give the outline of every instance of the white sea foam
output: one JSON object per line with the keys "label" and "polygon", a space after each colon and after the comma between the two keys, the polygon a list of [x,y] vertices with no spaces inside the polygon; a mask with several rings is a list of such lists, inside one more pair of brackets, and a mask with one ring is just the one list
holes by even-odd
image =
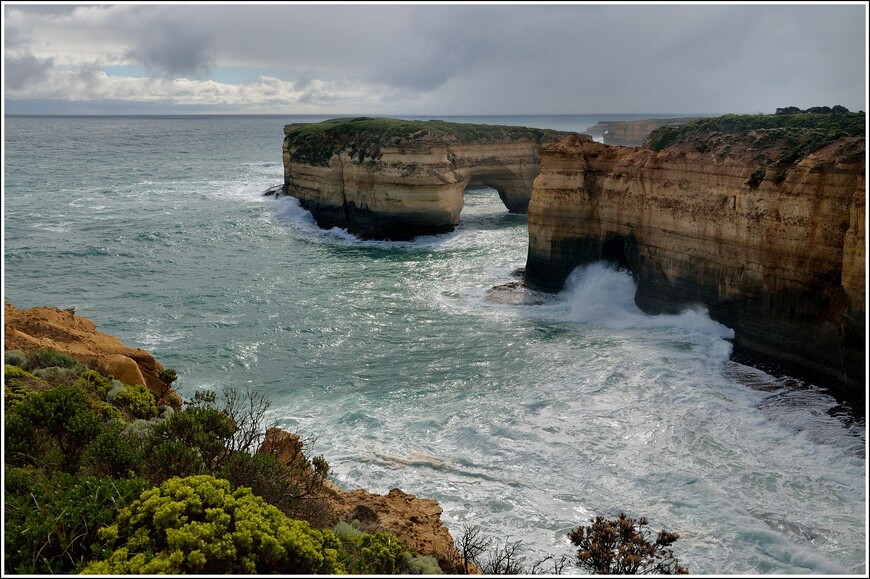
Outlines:
{"label": "white sea foam", "polygon": [[637,288],[629,272],[621,270],[602,262],[598,262],[577,268],[569,277],[561,294],[570,302],[569,320],[577,322],[596,323],[614,329],[636,328],[649,329],[677,328],[690,332],[696,332],[727,339],[734,338],[734,331],[711,319],[703,305],[691,306],[681,313],[674,315],[649,315],[642,312],[636,305],[634,300]]}

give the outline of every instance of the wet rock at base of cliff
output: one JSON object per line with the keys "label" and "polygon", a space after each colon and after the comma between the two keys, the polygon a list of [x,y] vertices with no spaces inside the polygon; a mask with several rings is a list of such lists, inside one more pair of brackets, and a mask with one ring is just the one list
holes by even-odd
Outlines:
{"label": "wet rock at base of cliff", "polygon": [[552,296],[542,292],[529,288],[521,281],[514,281],[494,287],[488,290],[485,298],[488,302],[506,305],[542,305],[553,300]]}

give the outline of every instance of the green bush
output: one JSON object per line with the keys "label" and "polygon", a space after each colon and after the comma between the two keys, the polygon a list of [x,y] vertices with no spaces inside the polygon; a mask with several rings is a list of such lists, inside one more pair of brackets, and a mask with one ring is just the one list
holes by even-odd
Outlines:
{"label": "green bush", "polygon": [[140,479],[109,480],[91,477],[77,478],[69,474],[59,473],[47,477],[41,470],[30,468],[7,468],[5,472],[4,507],[5,516],[4,541],[5,554],[4,573],[35,574],[65,574],[77,572],[93,555],[92,547],[97,539],[97,529],[113,522],[122,507],[140,494],[148,486]]}
{"label": "green bush", "polygon": [[35,464],[41,461],[47,461],[70,473],[78,467],[81,454],[91,441],[95,439],[102,429],[103,418],[92,409],[87,393],[72,385],[62,385],[42,392],[35,392],[6,412],[5,436],[6,440],[7,462],[14,464]]}
{"label": "green bush", "polygon": [[258,496],[285,512],[289,510],[293,502],[299,496],[299,491],[293,481],[288,467],[273,456],[261,454],[251,454],[244,452],[239,452],[232,455],[221,470],[219,476],[229,481],[234,487],[243,486],[249,487]]}
{"label": "green bush", "polygon": [[127,410],[131,417],[145,419],[156,417],[158,412],[154,395],[143,385],[137,383],[132,385],[125,385],[119,393],[114,398],[113,402],[118,405]]}
{"label": "green bush", "polygon": [[67,384],[75,382],[84,367],[69,367],[54,366],[38,368],[32,370],[33,375],[53,385]]}
{"label": "green bush", "polygon": [[402,567],[405,573],[412,575],[439,575],[444,574],[436,558],[432,556],[426,556],[405,552],[402,557]]}
{"label": "green bush", "polygon": [[165,419],[156,423],[145,441],[145,461],[143,465],[143,472],[153,483],[158,484],[172,477],[219,472],[231,455],[225,446],[235,430],[235,426],[227,416],[216,409],[192,407],[187,407],[180,412],[176,412]]}
{"label": "green bush", "polygon": [[315,573],[330,574],[343,571],[337,560],[338,542],[332,532],[313,529],[307,523],[290,519],[244,487],[231,492],[229,482],[205,475],[170,479],[160,486],[143,492],[140,498],[121,511],[114,523],[98,532],[108,556],[85,567],[83,572],[90,574],[160,574],[165,573],[252,574],[268,573],[301,574]]}
{"label": "green bush", "polygon": [[41,368],[59,367],[63,368],[78,369],[79,373],[87,369],[70,355],[48,348],[34,352],[28,357],[25,369],[30,371]]}
{"label": "green bush", "polygon": [[46,387],[47,385],[43,380],[29,373],[18,366],[8,365],[4,365],[4,394],[7,410],[11,409],[27,398],[32,392]]}
{"label": "green bush", "polygon": [[93,392],[96,396],[102,400],[106,400],[107,394],[113,387],[111,379],[104,376],[93,370],[88,370],[79,375],[76,385],[88,392]]}
{"label": "green bush", "polygon": [[94,474],[100,476],[120,478],[130,476],[138,472],[144,459],[144,452],[142,442],[134,437],[126,434],[127,424],[122,420],[116,420],[107,423],[99,434],[87,448],[85,452],[84,460],[90,471]]}
{"label": "green bush", "polygon": [[359,530],[350,524],[341,521],[334,528],[335,536],[341,541],[340,560],[347,571],[354,574],[391,574],[402,573],[406,571],[404,554],[408,551],[403,544],[393,535],[387,532],[365,533]]}
{"label": "green bush", "polygon": [[9,365],[24,368],[27,362],[27,358],[24,352],[20,350],[9,350],[4,353],[4,365]]}

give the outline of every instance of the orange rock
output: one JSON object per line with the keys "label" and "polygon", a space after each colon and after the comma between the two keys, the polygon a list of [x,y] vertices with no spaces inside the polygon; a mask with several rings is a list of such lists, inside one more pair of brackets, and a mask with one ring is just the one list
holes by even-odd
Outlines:
{"label": "orange rock", "polygon": [[62,310],[54,307],[36,307],[26,310],[20,310],[7,301],[4,305],[4,321],[5,339],[4,346],[6,350],[20,350],[28,354],[41,349],[50,348],[69,355],[85,365],[100,367],[124,383],[145,385],[158,397],[163,386],[158,374],[165,368],[151,354],[140,348],[131,348],[124,345],[119,338],[97,331],[96,324],[87,318],[76,315],[73,309]]}

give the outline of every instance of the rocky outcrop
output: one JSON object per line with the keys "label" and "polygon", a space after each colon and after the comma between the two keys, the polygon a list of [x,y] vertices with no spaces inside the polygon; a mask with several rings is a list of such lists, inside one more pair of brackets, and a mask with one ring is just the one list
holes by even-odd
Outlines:
{"label": "rocky outcrop", "polygon": [[605,144],[621,146],[637,147],[642,145],[651,132],[660,127],[667,126],[683,126],[697,117],[682,117],[684,118],[647,119],[628,121],[600,121],[586,130],[590,135],[602,137]]}
{"label": "rocky outcrop", "polygon": [[323,228],[339,227],[365,238],[404,240],[418,236],[452,231],[458,223],[466,187],[473,183],[489,185],[495,189],[510,212],[526,213],[533,182],[539,171],[541,147],[564,137],[570,133],[514,127],[361,118],[357,119],[339,119],[315,125],[286,125],[283,149],[284,177],[283,193],[297,198],[303,207],[311,211],[318,224]]}
{"label": "rocky outcrop", "polygon": [[638,284],[636,303],[647,312],[675,312],[694,302],[706,305],[712,318],[734,329],[736,356],[792,371],[830,385],[847,385],[846,394],[863,398],[865,386],[865,138],[845,137],[786,165],[774,161],[789,157],[777,142],[768,146],[760,133],[751,147],[752,133],[738,147],[728,135],[717,134],[685,140],[660,151],[614,147],[573,138],[546,148],[528,211],[529,249],[524,281],[532,287],[552,291],[560,289],[569,273],[579,265],[605,258],[631,270]]}
{"label": "rocky outcrop", "polygon": [[23,311],[5,301],[4,318],[4,345],[6,350],[22,350],[26,355],[41,349],[51,348],[56,351],[68,354],[86,366],[101,368],[125,384],[142,384],[159,397],[164,386],[158,375],[165,368],[149,353],[143,349],[126,347],[117,337],[97,331],[95,323],[85,317],[77,316],[73,309],[62,310],[50,307],[36,307]]}
{"label": "rocky outcrop", "polygon": [[[319,499],[325,502],[332,516],[332,520],[357,521],[366,529],[372,531],[388,531],[397,537],[411,550],[419,554],[433,556],[446,568],[451,568],[457,564],[459,557],[452,536],[440,517],[443,510],[437,501],[418,497],[404,492],[397,488],[392,489],[384,496],[361,489],[345,491],[327,480],[319,494]],[[297,458],[303,451],[303,444],[297,435],[273,426],[268,431],[258,452],[272,455],[287,464],[294,464]]]}

